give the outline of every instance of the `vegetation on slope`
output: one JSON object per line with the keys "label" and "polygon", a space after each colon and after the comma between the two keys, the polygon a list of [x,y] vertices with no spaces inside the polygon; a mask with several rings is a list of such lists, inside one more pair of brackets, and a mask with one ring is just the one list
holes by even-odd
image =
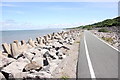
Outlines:
{"label": "vegetation on slope", "polygon": [[99,32],[109,32],[107,29],[103,28],[102,28],[97,31]]}
{"label": "vegetation on slope", "polygon": [[89,29],[87,30],[89,30],[93,28],[98,28],[109,27],[116,26],[120,26],[120,16],[118,17],[117,17],[113,19],[107,19],[101,22],[96,23],[89,25],[81,26],[75,28]]}

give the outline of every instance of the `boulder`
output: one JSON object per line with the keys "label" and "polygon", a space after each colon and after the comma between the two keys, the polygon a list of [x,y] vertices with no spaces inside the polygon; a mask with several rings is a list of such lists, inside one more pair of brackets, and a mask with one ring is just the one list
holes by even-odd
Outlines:
{"label": "boulder", "polygon": [[37,36],[36,41],[39,41],[39,37],[38,38]]}
{"label": "boulder", "polygon": [[36,64],[41,65],[39,66],[43,67],[43,58],[41,57],[34,57],[32,61],[36,62]]}
{"label": "boulder", "polygon": [[38,44],[41,44],[41,37],[39,37],[35,39],[38,41]]}
{"label": "boulder", "polygon": [[4,79],[5,80],[6,80],[3,74],[0,72],[0,80]]}
{"label": "boulder", "polygon": [[43,57],[43,55],[41,51],[38,51],[41,49],[37,50],[39,49],[36,49],[32,52],[30,53],[34,54],[34,58],[37,57]]}
{"label": "boulder", "polygon": [[24,45],[25,50],[32,48],[32,46],[28,44]]}
{"label": "boulder", "polygon": [[11,55],[11,52],[10,45],[6,44],[8,43],[3,43],[2,46],[5,53],[7,53]]}
{"label": "boulder", "polygon": [[32,47],[35,47],[35,44],[33,40],[31,39],[29,39],[28,42]]}
{"label": "boulder", "polygon": [[51,39],[51,35],[49,34],[47,35],[49,40]]}
{"label": "boulder", "polygon": [[16,73],[13,75],[15,79],[16,79],[20,80],[18,79],[19,77],[20,79],[21,80],[21,79],[25,80],[23,79],[26,78],[27,77],[29,73],[25,72],[19,72],[17,73]]}
{"label": "boulder", "polygon": [[16,44],[19,48],[19,44],[18,40],[14,40],[13,42],[16,43]]}
{"label": "boulder", "polygon": [[63,59],[63,53],[61,52],[56,52],[56,56],[57,55],[59,59]]}
{"label": "boulder", "polygon": [[49,41],[48,40],[48,36],[44,36],[45,42]]}
{"label": "boulder", "polygon": [[40,45],[45,45],[46,42],[45,41],[44,37],[41,37]]}
{"label": "boulder", "polygon": [[25,52],[23,52],[24,58],[25,56],[28,60],[32,61],[32,60],[34,56],[35,55],[30,52],[23,51]]}
{"label": "boulder", "polygon": [[32,47],[32,46],[28,44],[24,44],[20,46],[19,50],[22,54],[22,52],[27,50],[28,49]]}
{"label": "boulder", "polygon": [[14,59],[3,56],[0,56],[0,70],[7,66],[13,62],[16,60]]}
{"label": "boulder", "polygon": [[0,54],[1,56],[2,52],[0,49]]}
{"label": "boulder", "polygon": [[4,71],[2,71],[0,72],[4,75],[5,79],[2,80],[15,80],[12,74]]}
{"label": "boulder", "polygon": [[16,60],[19,62],[26,62],[27,64],[30,63],[30,60],[24,57],[20,57],[20,58]]}
{"label": "boulder", "polygon": [[11,46],[11,48],[12,56],[15,57],[18,55],[19,55],[20,52],[19,51],[18,47],[16,43],[12,43]]}
{"label": "boulder", "polygon": [[2,60],[4,58],[9,58],[5,55],[3,55],[8,53],[2,53],[0,50],[0,60]]}
{"label": "boulder", "polygon": [[42,66],[38,64],[34,61],[32,61],[32,62],[28,64],[24,67],[23,72],[29,71],[32,70],[39,70],[43,67]]}
{"label": "boulder", "polygon": [[[37,80],[41,79],[39,80],[45,80],[43,79],[48,80],[53,80],[53,77],[51,74],[44,71],[42,71],[33,73],[27,75],[28,78]],[[25,79],[27,79],[26,77]],[[52,79],[50,79],[51,77]],[[46,79],[47,78],[49,79]]]}
{"label": "boulder", "polygon": [[4,52],[3,51],[2,55],[8,57],[8,54]]}
{"label": "boulder", "polygon": [[[13,62],[7,66],[2,69],[2,71],[8,73],[12,74],[14,78],[21,78],[23,75],[22,74],[25,74],[23,73],[22,72],[26,64],[29,64],[27,62],[21,61],[16,61],[14,62]],[[21,75],[20,74],[21,72]]]}
{"label": "boulder", "polygon": [[28,63],[24,61],[15,61],[13,62],[7,66],[2,69],[2,71],[8,72],[11,73],[15,73],[22,72],[22,71],[26,64],[27,66]]}
{"label": "boulder", "polygon": [[40,43],[40,39],[42,38],[38,37],[37,36],[36,40],[39,45]]}
{"label": "boulder", "polygon": [[56,50],[52,49],[49,53],[50,53],[49,57],[53,59],[52,60],[59,58],[56,56]]}
{"label": "boulder", "polygon": [[22,40],[21,43],[21,45],[26,44],[25,40]]}

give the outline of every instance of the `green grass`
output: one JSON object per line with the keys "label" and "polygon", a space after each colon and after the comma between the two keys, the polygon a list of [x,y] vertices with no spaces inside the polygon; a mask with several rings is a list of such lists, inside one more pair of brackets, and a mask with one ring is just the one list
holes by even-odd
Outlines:
{"label": "green grass", "polygon": [[62,76],[61,78],[62,80],[66,80],[70,77],[66,76]]}
{"label": "green grass", "polygon": [[80,41],[76,41],[75,43],[80,43]]}

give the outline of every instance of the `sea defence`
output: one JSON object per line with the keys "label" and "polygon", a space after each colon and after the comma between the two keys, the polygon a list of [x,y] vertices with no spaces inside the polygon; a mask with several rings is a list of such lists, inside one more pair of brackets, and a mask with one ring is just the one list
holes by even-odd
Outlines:
{"label": "sea defence", "polygon": [[0,76],[3,76],[1,77],[6,79],[15,78],[54,78],[54,76],[52,74],[53,72],[56,68],[62,59],[66,58],[66,57],[71,49],[72,45],[78,40],[80,39],[81,31],[82,30],[77,29],[75,30],[68,30],[60,32],[54,33],[54,32],[51,34],[46,34],[48,35],[38,37],[34,40],[30,39],[27,41],[23,40],[19,42],[18,40],[14,40],[13,43],[9,44],[5,43],[2,44],[3,50],[4,51],[0,51]]}

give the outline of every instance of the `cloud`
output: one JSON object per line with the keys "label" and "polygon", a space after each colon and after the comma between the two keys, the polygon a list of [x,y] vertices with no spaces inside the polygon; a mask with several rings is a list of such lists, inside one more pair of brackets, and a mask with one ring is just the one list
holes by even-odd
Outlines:
{"label": "cloud", "polygon": [[2,29],[0,30],[27,30],[36,29],[40,29],[53,28],[65,28],[76,27],[81,25],[81,23],[77,23],[71,24],[68,23],[64,24],[53,24],[39,25],[35,25],[31,23],[27,22],[22,23],[24,22],[21,23],[14,20],[7,20],[0,22],[0,25],[2,25]]}
{"label": "cloud", "polygon": [[16,5],[12,4],[0,3],[0,6],[5,7],[19,7]]}
{"label": "cloud", "polygon": [[118,2],[120,0],[4,0],[4,2]]}
{"label": "cloud", "polygon": [[52,24],[40,25],[36,25],[29,22],[18,22],[14,20],[6,20],[1,22],[0,21],[0,25],[2,25],[2,29],[0,30],[29,30],[40,29],[44,29],[48,28],[46,29],[57,28],[66,28],[79,27],[79,26],[92,24],[100,21],[96,20],[92,20],[87,22],[80,23],[82,22],[73,23],[69,23],[59,24]]}
{"label": "cloud", "polygon": [[24,11],[16,10],[5,10],[6,13],[17,14],[24,14],[25,12]]}
{"label": "cloud", "polygon": [[14,20],[6,20],[1,22],[0,21],[0,25],[2,25],[2,29],[1,27],[0,30],[24,30],[37,29],[41,29],[44,28],[38,25],[35,25],[31,23],[27,22],[21,22],[23,23],[19,22],[18,22]]}
{"label": "cloud", "polygon": [[85,23],[67,23],[65,24],[51,24],[47,25],[49,29],[50,28],[68,28],[77,27],[84,24]]}
{"label": "cloud", "polygon": [[2,30],[29,30],[40,29],[44,29],[48,28],[46,29],[50,28],[48,29],[55,28],[68,28],[77,27],[83,25],[88,25],[86,24],[97,22],[96,20],[91,21],[88,23],[79,23],[81,22],[76,23],[72,23],[60,24],[53,24],[39,25],[35,25],[29,22],[26,22],[22,23],[24,22],[21,23],[14,20],[6,20],[2,22],[0,22],[1,25],[2,23]]}

